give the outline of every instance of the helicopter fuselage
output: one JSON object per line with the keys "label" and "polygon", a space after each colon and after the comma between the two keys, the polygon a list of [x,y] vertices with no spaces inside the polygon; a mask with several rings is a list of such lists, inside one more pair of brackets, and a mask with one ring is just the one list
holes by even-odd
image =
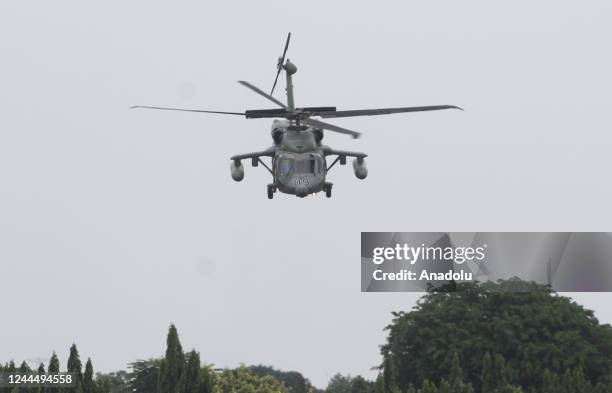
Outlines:
{"label": "helicopter fuselage", "polygon": [[275,120],[272,127],[272,136],[277,148],[272,159],[273,184],[275,188],[284,193],[293,194],[299,197],[304,197],[324,190],[327,165],[323,148],[320,143],[322,136],[322,131],[309,127],[290,126],[287,121]]}
{"label": "helicopter fuselage", "polygon": [[[342,165],[346,164],[346,156],[352,156],[357,158],[353,164],[356,176],[361,179],[365,178],[367,174],[364,158],[367,156],[363,153],[336,151],[327,146],[321,144],[323,137],[323,130],[314,127],[297,125],[286,120],[275,120],[272,125],[272,138],[274,142],[273,146],[261,152],[240,155],[232,157],[231,170],[232,178],[236,181],[241,181],[244,177],[244,168],[241,162],[242,159],[252,159],[252,166],[258,166],[260,163],[268,169],[272,175],[273,181],[268,187],[268,197],[272,198],[276,191],[303,197],[325,191],[327,197],[331,196],[332,183],[326,182],[327,171],[338,161]],[[337,159],[329,165],[326,158],[329,155],[337,155]],[[267,166],[260,157],[271,157],[271,167]]]}
{"label": "helicopter fuselage", "polygon": [[273,169],[274,185],[279,191],[289,194],[293,194],[299,197],[304,197],[310,194],[317,193],[323,190],[325,185],[326,169],[326,161],[322,151],[315,149],[311,151],[303,153],[297,153],[279,150],[273,159]]}

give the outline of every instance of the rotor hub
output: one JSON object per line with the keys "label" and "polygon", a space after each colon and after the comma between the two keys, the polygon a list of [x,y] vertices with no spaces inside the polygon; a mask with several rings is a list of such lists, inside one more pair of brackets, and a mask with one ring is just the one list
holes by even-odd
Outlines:
{"label": "rotor hub", "polygon": [[287,61],[283,67],[285,70],[287,74],[292,75],[296,73],[297,71],[297,67],[292,63],[288,60]]}

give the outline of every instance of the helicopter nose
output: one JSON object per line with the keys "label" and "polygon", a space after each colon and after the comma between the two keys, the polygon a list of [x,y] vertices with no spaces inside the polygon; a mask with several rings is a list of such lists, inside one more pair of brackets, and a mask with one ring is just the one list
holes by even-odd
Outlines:
{"label": "helicopter nose", "polygon": [[297,196],[302,198],[308,195],[309,191],[307,186],[302,184],[302,185],[297,186],[295,191],[296,195]]}

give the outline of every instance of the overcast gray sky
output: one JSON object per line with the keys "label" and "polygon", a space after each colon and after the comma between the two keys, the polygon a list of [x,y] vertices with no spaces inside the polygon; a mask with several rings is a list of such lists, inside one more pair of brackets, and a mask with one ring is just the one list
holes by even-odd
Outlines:
{"label": "overcast gray sky", "polygon": [[[411,1],[207,2],[119,1],[90,2],[57,0],[52,2],[0,2],[0,226],[1,298],[4,320],[0,343],[0,361],[45,358],[56,349],[64,366],[69,345],[76,341],[83,357],[91,356],[98,371],[117,370],[136,359],[162,355],[169,322],[177,324],[184,347],[198,349],[206,362],[221,366],[261,363],[299,371],[321,387],[336,371],[373,377],[391,311],[412,308],[416,294],[360,293],[360,231],[610,231],[612,121],[610,117],[612,5],[609,1]],[[235,111],[271,107],[266,101],[235,82],[242,78],[269,90],[288,30],[294,34],[288,56],[300,68],[294,80],[297,105],[334,105],[343,109],[439,104],[458,104],[466,110],[336,120],[336,124],[364,132],[362,140],[327,134],[325,142],[333,147],[368,152],[370,175],[365,181],[356,180],[349,166],[333,168],[334,197],[297,198],[280,194],[271,202],[265,196],[269,175],[261,168],[246,167],[246,179],[240,184],[230,180],[229,155],[263,149],[270,144],[269,121],[172,112],[130,111],[129,104],[181,106]],[[574,296],[604,321],[612,323],[611,293]],[[282,98],[283,80],[276,94]]]}

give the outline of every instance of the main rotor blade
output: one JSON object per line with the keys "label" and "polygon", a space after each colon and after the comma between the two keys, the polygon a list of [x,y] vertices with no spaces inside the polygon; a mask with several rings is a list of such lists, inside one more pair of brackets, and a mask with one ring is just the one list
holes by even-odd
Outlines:
{"label": "main rotor blade", "polygon": [[414,107],[392,108],[369,109],[361,110],[351,110],[330,112],[312,113],[310,114],[314,116],[319,116],[323,118],[350,117],[359,116],[385,115],[388,114],[412,112],[452,109],[458,109],[463,110],[462,108],[451,105],[441,105],[439,106],[426,106]]}
{"label": "main rotor blade", "polygon": [[350,135],[354,138],[359,138],[361,134],[357,132],[353,131],[340,127],[324,122],[310,118],[306,118],[301,121],[305,123],[317,128],[319,128]]}
{"label": "main rotor blade", "polygon": [[283,108],[286,108],[286,105],[285,105],[281,102],[250,83],[245,81],[239,81],[237,82],[252,90],[258,94],[262,96],[275,103]]}
{"label": "main rotor blade", "polygon": [[139,108],[148,109],[167,110],[174,111],[197,112],[202,113],[225,114],[235,115],[239,115],[246,116],[245,112],[233,112],[219,111],[199,110],[195,109],[175,108],[166,107],[144,106],[136,105],[129,108],[132,109],[137,109]]}
{"label": "main rotor blade", "polygon": [[272,89],[271,90],[270,95],[272,95],[274,91],[276,85],[284,62],[285,56],[287,52],[291,35],[291,32],[289,32],[287,38],[285,46],[282,57],[280,58],[279,59],[277,67],[277,72]]}

